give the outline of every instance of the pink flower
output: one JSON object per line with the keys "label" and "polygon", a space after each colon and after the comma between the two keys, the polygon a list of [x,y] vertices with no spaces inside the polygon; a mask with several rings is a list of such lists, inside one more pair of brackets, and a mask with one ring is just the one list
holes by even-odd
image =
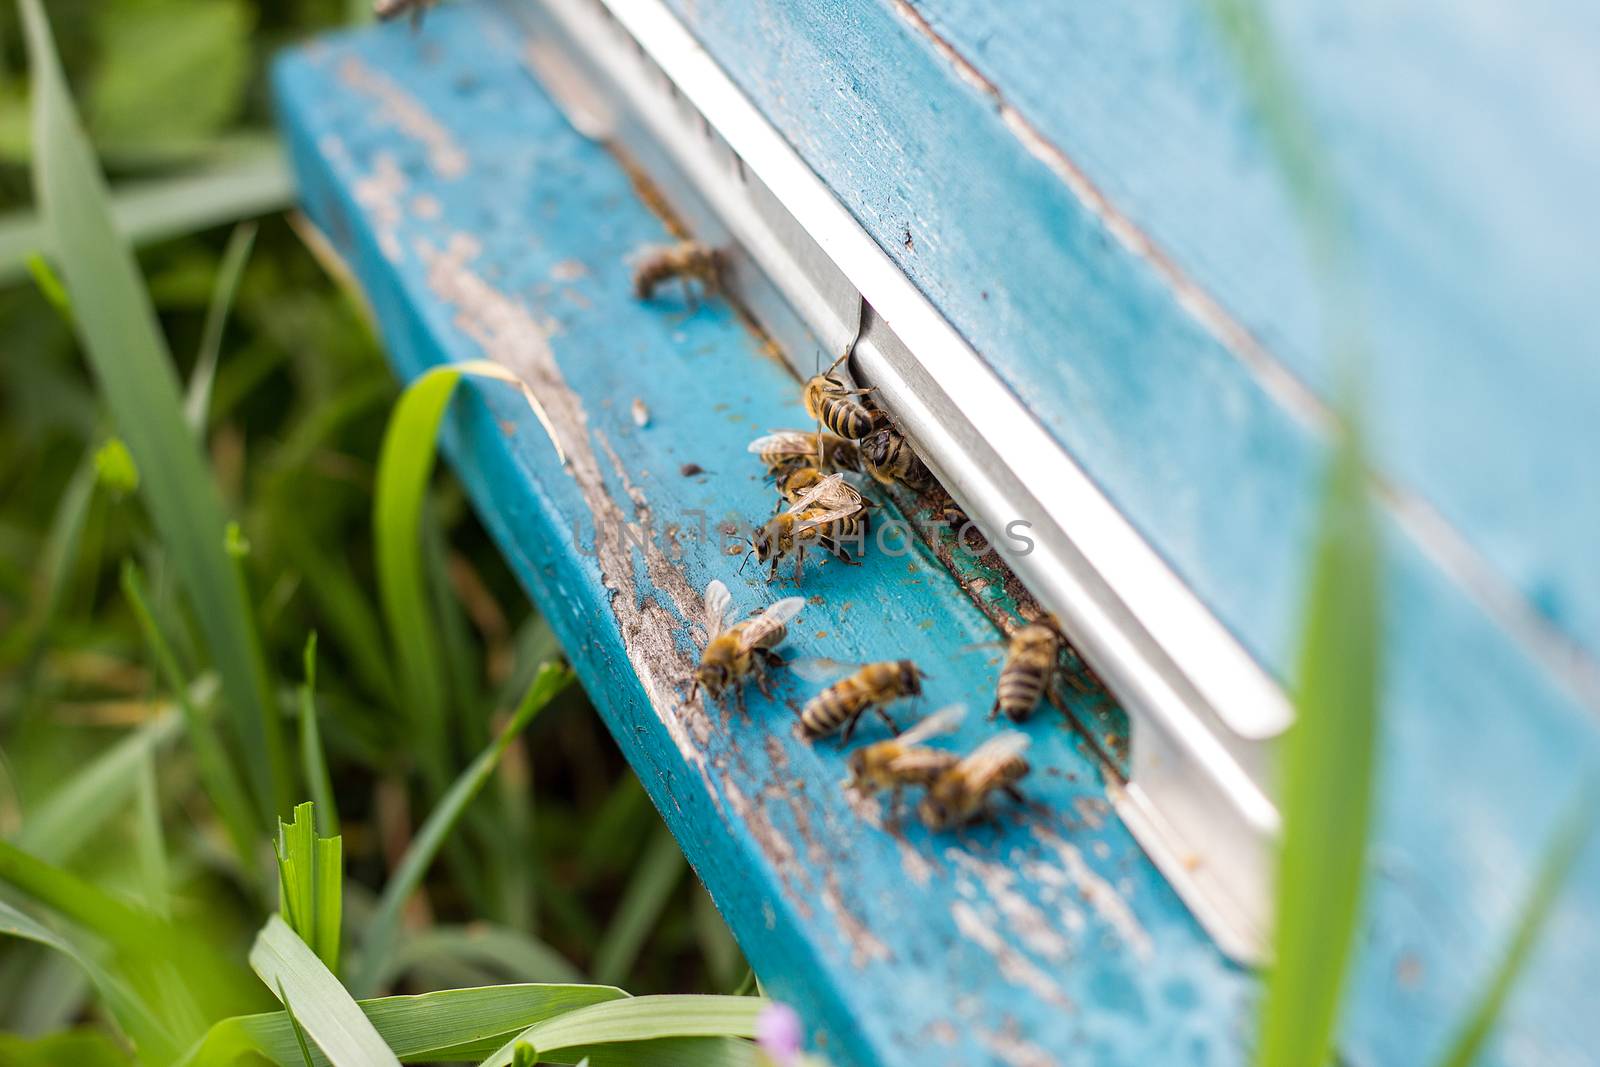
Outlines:
{"label": "pink flower", "polygon": [[772,1001],[763,1008],[757,1018],[756,1029],[758,1045],[778,1067],[792,1067],[797,1063],[802,1049],[803,1029],[800,1018],[793,1008],[781,1002]]}

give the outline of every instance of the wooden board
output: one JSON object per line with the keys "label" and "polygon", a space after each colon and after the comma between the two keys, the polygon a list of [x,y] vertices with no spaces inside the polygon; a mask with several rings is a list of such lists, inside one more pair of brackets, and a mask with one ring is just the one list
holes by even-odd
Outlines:
{"label": "wooden board", "polygon": [[[1027,811],[955,838],[884,827],[882,807],[842,793],[843,754],[793,737],[793,706],[816,687],[792,679],[775,703],[752,696],[749,718],[683,701],[701,589],[715,575],[750,609],[779,595],[723,552],[715,530],[724,519],[766,515],[772,498],[742,447],[764,429],[804,423],[795,383],[722,305],[633,302],[625,257],[667,236],[610,156],[570,131],[522,66],[518,35],[499,17],[463,4],[433,12],[419,37],[391,26],[308,46],[278,65],[276,87],[306,209],[354,267],[372,301],[398,371],[408,377],[436,363],[488,356],[518,371],[538,395],[566,462],[523,400],[500,386],[466,386],[449,425],[448,449],[491,531],[567,647],[589,692],[772,992],[795,1002],[839,1064],[1146,1062],[1234,1063],[1246,1060],[1254,980],[1223,961],[1107,808],[1105,783],[1087,745],[1049,712],[1031,722],[1036,768]],[[1399,537],[1393,539],[1389,748],[1377,890],[1346,1051],[1352,1062],[1413,1062],[1435,1047],[1492,957],[1549,825],[1567,797],[1561,778],[1596,752],[1591,722]],[[911,656],[934,673],[923,710],[959,699],[980,712],[992,697],[991,653],[963,648],[995,632],[932,554],[916,550],[813,571],[791,652],[866,659]],[[1597,1024],[1580,1011],[1600,950],[1589,908],[1600,878],[1592,855],[1525,992],[1516,996],[1499,1053],[1545,1063],[1588,1054]],[[1257,568],[1296,586],[1292,541],[1252,556],[1217,535],[1244,587],[1223,600],[1277,656],[1288,641],[1291,593],[1265,597]],[[1162,292],[1111,271],[1099,300],[1140,328],[1173,320]],[[1315,471],[1310,444],[1282,455],[1283,475],[1249,469],[1287,516],[1303,515],[1303,489],[1279,501],[1273,491]],[[923,248],[975,239],[954,215],[936,216]],[[1088,412],[1089,432],[1172,429]],[[1204,488],[1227,480],[1220,471],[1181,498],[1204,514]],[[993,728],[971,720],[958,740],[969,746]],[[644,429],[630,415],[635,397],[651,411]]]}

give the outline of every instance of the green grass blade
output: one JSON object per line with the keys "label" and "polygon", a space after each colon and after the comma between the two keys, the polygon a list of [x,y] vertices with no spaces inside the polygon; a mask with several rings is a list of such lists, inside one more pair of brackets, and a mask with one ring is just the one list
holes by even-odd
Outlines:
{"label": "green grass blade", "polygon": [[[27,623],[0,641],[9,653],[14,648],[20,650],[21,708],[23,721],[32,721],[42,699],[39,687],[39,668],[74,573],[94,497],[97,475],[94,449],[90,448],[66,485],[58,501],[44,540]],[[0,723],[11,719],[14,713],[10,707],[0,707]]]}
{"label": "green grass blade", "polygon": [[[265,143],[254,151],[236,153],[234,158],[205,165],[156,181],[133,182],[118,186],[111,194],[111,212],[118,232],[132,245],[141,246],[215,226],[274,212],[292,204],[294,192],[293,179],[279,148]],[[44,223],[35,212],[26,211],[0,216],[0,284],[9,284],[23,275],[29,255],[49,242]]]}
{"label": "green grass blade", "polygon": [[375,983],[378,988],[386,987],[414,966],[438,960],[463,961],[484,966],[508,979],[519,982],[575,983],[583,979],[578,969],[554,948],[517,930],[474,921],[470,926],[438,926],[411,933],[399,942]]}
{"label": "green grass blade", "polygon": [[390,636],[393,658],[424,761],[423,765],[436,790],[443,787],[447,732],[445,668],[435,643],[422,560],[420,526],[423,503],[435,458],[437,429],[461,374],[452,368],[437,368],[416,379],[402,394],[390,418],[380,451],[374,506],[374,538],[381,601]]}
{"label": "green grass blade", "polygon": [[25,263],[27,271],[39,291],[57,313],[70,327],[73,323],[73,319],[70,298],[60,280],[45,258],[36,251],[30,251],[26,257]]}
{"label": "green grass blade", "polygon": [[509,1067],[517,1041],[527,1041],[545,1060],[558,1050],[681,1037],[754,1037],[757,1017],[766,1002],[758,998],[717,996],[673,995],[630,998],[579,1009],[529,1027],[481,1062],[480,1067]]}
{"label": "green grass blade", "polygon": [[207,425],[211,394],[220,355],[225,326],[256,237],[257,225],[252,222],[237,225],[230,237],[219,267],[214,290],[208,308],[196,363],[190,379],[184,403],[185,416],[191,429],[197,434],[203,435]]}
{"label": "green grass blade", "polygon": [[385,706],[399,706],[398,691],[391,673],[382,627],[365,591],[352,574],[343,558],[336,558],[299,528],[280,528],[277,532],[278,546],[296,570],[303,574],[306,592],[315,600],[319,615],[328,621],[330,634],[339,650],[348,658],[361,683]]}
{"label": "green grass blade", "polygon": [[659,826],[647,846],[643,856],[631,877],[609,925],[595,952],[592,971],[597,981],[610,984],[621,981],[632,969],[648,935],[655,926],[668,898],[681,881],[686,865],[683,855],[671,833],[665,826]]}
{"label": "green grass blade", "polygon": [[731,989],[739,978],[744,965],[742,952],[708,892],[697,881],[695,885],[692,907],[696,938],[710,978],[715,988]]}
{"label": "green grass blade", "polygon": [[1597,789],[1592,781],[1583,787],[1546,850],[1537,878],[1519,913],[1518,920],[1500,962],[1439,1063],[1439,1067],[1469,1067],[1478,1059],[1511,991],[1538,942],[1542,930],[1559,897],[1561,890],[1594,830]]}
{"label": "green grass blade", "polygon": [[455,825],[491,775],[508,745],[571,680],[570,670],[546,664],[534,680],[511,719],[497,737],[456,780],[422,825],[401,863],[386,885],[368,926],[363,945],[361,967],[352,985],[359,991],[377,989],[376,978],[385,970],[398,928],[400,913]]}
{"label": "green grass blade", "polygon": [[142,576],[136,565],[129,561],[122,568],[121,582],[124,595],[143,633],[159,672],[177,700],[203,785],[227,832],[244,872],[251,877],[257,872],[255,822],[246,788],[218,733],[209,713],[201,711],[190,695],[191,687],[183,675],[175,654],[151,611]]}
{"label": "green grass blade", "polygon": [[31,941],[48,947],[74,962],[87,976],[117,1023],[146,1058],[154,1062],[169,1062],[177,1048],[174,1038],[149,1007],[131,988],[66,938],[33,919],[0,899],[0,935]]}
{"label": "green grass blade", "polygon": [[39,0],[19,0],[33,75],[34,183],[48,241],[73,304],[79,335],[105,401],[143,476],[142,496],[153,523],[184,586],[221,677],[245,751],[263,753],[264,762],[250,764],[262,812],[286,809],[291,789],[290,770],[261,656],[249,626],[249,610],[232,575],[223,544],[225,520],[221,499],[184,420],[175,372],[134,258],[118,234],[102,178],[73,108]]}
{"label": "green grass blade", "polygon": [[308,635],[303,654],[304,680],[298,691],[300,718],[300,746],[302,773],[312,794],[319,834],[325,837],[339,835],[340,822],[335,804],[331,778],[322,744],[315,700],[317,636],[314,631]]}
{"label": "green grass blade", "polygon": [[1378,537],[1372,516],[1358,429],[1347,423],[1327,481],[1310,580],[1296,694],[1297,720],[1285,739],[1283,789],[1284,835],[1278,867],[1274,961],[1263,1006],[1257,1062],[1265,1067],[1299,1067],[1327,1063],[1359,918],[1378,747],[1381,617]]}
{"label": "green grass blade", "polygon": [[146,722],[91,761],[27,814],[14,842],[20,849],[49,862],[65,862],[115,815],[123,814],[145,757],[163,749],[180,732],[181,718],[171,709]]}
{"label": "green grass blade", "polygon": [[153,916],[107,893],[88,881],[25,852],[8,842],[0,841],[0,880],[118,947],[137,949],[144,944]]}
{"label": "green grass blade", "polygon": [[[588,985],[511,984],[448,990],[414,996],[396,996],[357,1002],[358,1006],[393,1052],[406,1062],[477,1059],[495,1050],[503,1041],[531,1025],[578,1008],[627,997],[625,992],[611,987]],[[186,1065],[227,1063],[246,1049],[256,1049],[278,1064],[293,1065],[299,1061],[291,1024],[284,1011],[225,1019],[214,1026],[202,1044],[183,1059]],[[325,1067],[328,1059],[313,1047],[312,1056],[319,1067]]]}
{"label": "green grass blade", "polygon": [[170,918],[169,899],[169,878],[158,791],[153,759],[147,749],[136,777],[135,832],[135,850],[138,863],[143,903],[147,909],[164,920]]}
{"label": "green grass blade", "polygon": [[299,1023],[334,1067],[385,1067],[400,1062],[363,1012],[309,946],[279,916],[271,916],[259,933],[250,954],[251,967],[268,987],[294,1000]]}
{"label": "green grass blade", "polygon": [[278,995],[280,1000],[284,1005],[284,1013],[288,1019],[294,1034],[304,1067],[315,1067],[315,1063],[303,1028],[296,1017],[289,997],[280,980],[278,987]]}

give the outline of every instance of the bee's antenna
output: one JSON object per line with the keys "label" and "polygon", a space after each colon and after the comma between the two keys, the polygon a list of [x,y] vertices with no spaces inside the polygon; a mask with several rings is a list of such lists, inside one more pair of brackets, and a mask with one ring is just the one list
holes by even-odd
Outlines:
{"label": "bee's antenna", "polygon": [[752,546],[752,549],[744,554],[740,567],[736,573],[741,574],[754,550]]}

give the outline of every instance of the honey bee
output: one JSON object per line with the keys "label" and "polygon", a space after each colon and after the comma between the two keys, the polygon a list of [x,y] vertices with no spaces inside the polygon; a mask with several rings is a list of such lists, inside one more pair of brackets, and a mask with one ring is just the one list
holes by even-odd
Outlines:
{"label": "honey bee", "polygon": [[782,430],[752,440],[747,447],[748,451],[758,455],[771,474],[777,474],[797,464],[805,464],[830,473],[862,470],[857,442],[833,434],[808,431]]}
{"label": "honey bee", "polygon": [[722,289],[722,256],[716,249],[691,241],[683,241],[675,245],[651,250],[638,264],[633,279],[636,298],[643,300],[651,299],[659,285],[676,277],[682,286],[686,301],[692,306],[697,302],[690,281],[698,281],[703,292],[708,295]]}
{"label": "honey bee", "polygon": [[741,683],[752,676],[762,694],[770,697],[769,671],[783,662],[774,650],[786,637],[787,624],[797,616],[804,606],[804,597],[790,597],[778,601],[731,626],[726,625],[732,597],[724,583],[713,578],[705,590],[703,619],[707,635],[707,641],[690,690],[690,700],[701,687],[717,700],[732,687],[742,702]]}
{"label": "honey bee", "polygon": [[1003,790],[1013,801],[1021,802],[1023,798],[1015,784],[1031,769],[1022,754],[1030,744],[1029,736],[1015,731],[1009,731],[987,740],[970,754],[942,773],[932,782],[918,807],[918,812],[927,828],[937,831],[959,826],[988,815],[993,793]]}
{"label": "honey bee", "polygon": [[932,484],[933,478],[926,466],[904,438],[892,426],[882,425],[861,440],[859,447],[863,471],[882,484],[889,485],[897,481],[920,491]]}
{"label": "honey bee", "polygon": [[790,507],[753,531],[750,544],[759,564],[770,564],[769,581],[775,578],[779,561],[792,552],[796,558],[795,579],[798,584],[802,577],[806,548],[813,543],[819,545],[847,564],[855,564],[841,542],[847,540],[859,540],[865,529],[866,518],[865,503],[858,492],[845,483],[841,474],[833,474],[821,479],[791,502]]}
{"label": "honey bee", "polygon": [[[884,706],[903,697],[920,695],[924,674],[911,660],[873,662],[824,689],[805,704],[799,714],[802,735],[811,740],[842,730],[841,744],[848,741],[862,716],[870,709],[879,715],[894,733],[899,729]],[[836,666],[826,660],[801,667],[802,675],[830,669]]]}
{"label": "honey bee", "polygon": [[381,21],[389,21],[409,12],[413,29],[420,27],[426,10],[436,4],[439,0],[373,0],[373,15]]}
{"label": "honey bee", "polygon": [[873,743],[852,752],[848,760],[850,778],[847,784],[862,794],[870,794],[886,789],[891,790],[891,809],[898,813],[902,789],[907,786],[927,786],[955,765],[959,758],[954,752],[925,746],[921,742],[956,730],[965,714],[965,707],[953,704],[928,716],[897,737]]}
{"label": "honey bee", "polygon": [[[779,491],[784,500],[792,504],[796,503],[809,491],[831,478],[815,467],[801,466],[788,471],[779,478]],[[852,506],[867,508],[873,506],[863,498],[856,489],[841,479],[836,479],[823,489],[821,495],[815,498],[816,506],[831,509]]]}
{"label": "honey bee", "polygon": [[998,678],[996,698],[988,716],[993,719],[1002,711],[1013,721],[1020,722],[1031,716],[1042,696],[1047,693],[1057,670],[1064,639],[1052,615],[1040,621],[1034,621],[1014,631],[1009,638],[1006,657]]}
{"label": "honey bee", "polygon": [[823,372],[810,378],[804,388],[803,399],[807,412],[822,426],[843,438],[858,441],[874,429],[874,415],[857,397],[868,394],[872,390],[853,388],[833,371],[851,354],[847,351]]}

